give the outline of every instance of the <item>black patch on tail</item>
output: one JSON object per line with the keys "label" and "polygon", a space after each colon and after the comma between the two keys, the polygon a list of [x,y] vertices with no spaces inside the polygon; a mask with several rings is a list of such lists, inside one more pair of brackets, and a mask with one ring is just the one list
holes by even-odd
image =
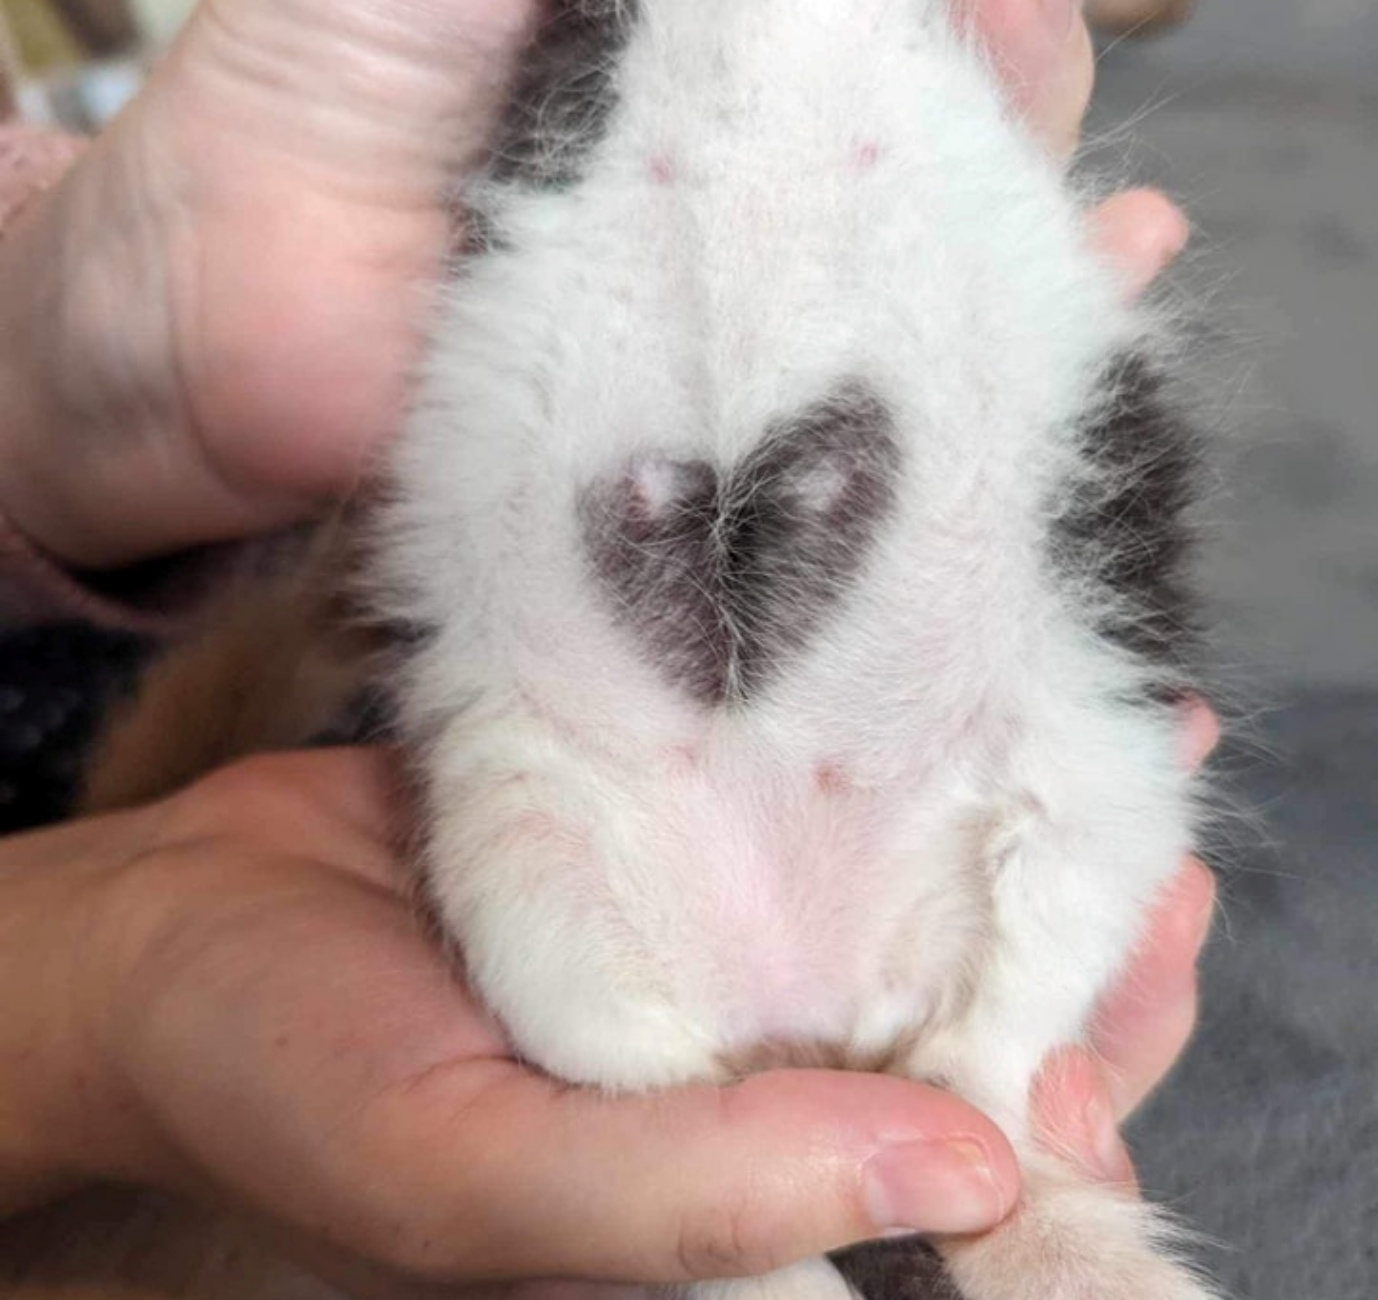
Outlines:
{"label": "black patch on tail", "polygon": [[577,182],[584,159],[603,137],[617,101],[615,75],[618,59],[626,45],[639,10],[639,0],[556,0],[548,6],[548,16],[526,53],[495,138],[490,173],[498,181],[515,181],[541,187],[565,187]]}
{"label": "black patch on tail", "polygon": [[850,380],[832,396],[769,429],[760,447],[734,470],[725,473],[706,461],[642,462],[586,491],[580,503],[586,541],[599,582],[615,603],[615,617],[635,632],[667,677],[704,704],[741,703],[751,698],[792,653],[804,647],[856,578],[893,501],[900,457],[888,409],[864,384]]}
{"label": "black patch on tail", "polygon": [[1162,671],[1171,689],[1188,687],[1200,656],[1200,618],[1187,567],[1194,536],[1186,516],[1204,469],[1195,430],[1167,398],[1163,375],[1144,356],[1126,355],[1113,360],[1101,391],[1106,395],[1081,428],[1081,447],[1092,472],[1061,501],[1053,538],[1055,564],[1062,574],[1097,585],[1110,597],[1099,633]]}
{"label": "black patch on tail", "polygon": [[940,1255],[932,1246],[918,1238],[903,1238],[862,1244],[833,1254],[829,1257],[849,1285],[865,1300],[966,1300],[948,1274]]}

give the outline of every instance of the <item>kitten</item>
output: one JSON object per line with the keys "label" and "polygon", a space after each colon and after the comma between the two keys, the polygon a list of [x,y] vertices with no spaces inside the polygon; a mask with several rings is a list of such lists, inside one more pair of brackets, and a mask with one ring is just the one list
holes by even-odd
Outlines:
{"label": "kitten", "polygon": [[[529,1061],[566,1080],[617,1091],[661,1087],[816,1058],[941,1082],[996,1117],[1023,1156],[1024,1204],[1001,1230],[939,1247],[966,1300],[1197,1300],[1208,1292],[1167,1252],[1155,1213],[1107,1188],[1090,1186],[1032,1140],[1029,1083],[1050,1049],[1079,1038],[1094,1000],[1123,964],[1149,903],[1191,845],[1191,780],[1181,767],[1173,706],[1189,683],[1191,605],[1181,574],[1194,451],[1164,402],[1153,329],[1091,252],[1077,199],[1004,107],[992,77],[938,0],[586,0],[555,6],[507,117],[490,173],[467,196],[475,236],[437,317],[433,349],[378,532],[376,586],[388,616],[411,631],[399,708],[425,793],[425,883],[471,977]],[[718,1295],[844,1300],[846,1283],[821,1260],[764,1279],[704,1289]]]}
{"label": "kitten", "polygon": [[[1174,704],[1191,685],[1192,608],[1183,573],[1194,447],[1165,402],[1156,330],[1091,251],[1078,198],[1004,105],[994,77],[941,0],[562,0],[537,36],[485,173],[465,194],[467,250],[438,308],[430,357],[371,537],[370,585],[381,619],[402,631],[396,709],[423,790],[425,888],[470,977],[531,1063],[576,1084],[634,1091],[817,1061],[941,1082],[993,1115],[1021,1153],[1026,1195],[1010,1221],[987,1237],[940,1241],[945,1293],[969,1300],[1206,1300],[1210,1291],[1171,1255],[1163,1219],[1131,1196],[1088,1183],[1032,1137],[1029,1084],[1050,1049],[1080,1039],[1092,1004],[1123,964],[1150,903],[1191,844],[1192,788],[1179,759]],[[720,1300],[846,1300],[848,1283],[820,1259],[762,1279],[692,1288]],[[935,1272],[931,1248],[915,1241],[846,1257],[874,1300],[907,1294]]]}

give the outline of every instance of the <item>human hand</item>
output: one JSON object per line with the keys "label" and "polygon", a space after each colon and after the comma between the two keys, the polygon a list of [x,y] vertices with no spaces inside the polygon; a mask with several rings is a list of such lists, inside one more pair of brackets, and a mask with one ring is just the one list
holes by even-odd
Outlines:
{"label": "human hand", "polygon": [[199,542],[236,537],[307,517],[357,487],[373,453],[399,425],[425,318],[425,286],[435,279],[451,233],[442,198],[479,156],[509,69],[537,11],[538,0],[203,0],[138,97],[6,239],[0,266],[0,314],[8,303],[28,348],[0,359],[16,378],[0,392],[29,394],[28,406],[0,420],[0,438],[26,435],[24,447],[0,447],[4,507],[22,530],[68,563],[103,568]]}
{"label": "human hand", "polygon": [[[306,517],[354,489],[402,419],[407,383],[421,344],[424,290],[436,275],[450,236],[441,197],[479,155],[505,74],[537,14],[537,0],[203,0],[186,30],[139,97],[50,195],[30,209],[0,254],[0,504],[21,529],[68,563],[101,568],[200,542],[237,537]],[[963,6],[1032,125],[1059,154],[1074,143],[1092,78],[1091,50],[1076,0],[952,0]],[[1134,292],[1148,282],[1186,238],[1180,215],[1160,196],[1131,192],[1105,204],[1096,219],[1101,243]]]}
{"label": "human hand", "polygon": [[[357,1294],[395,1297],[443,1286],[554,1276],[671,1281],[763,1270],[900,1225],[937,1232],[991,1227],[1015,1201],[1018,1172],[1000,1134],[952,1096],[900,1080],[803,1072],[768,1074],[725,1090],[703,1087],[620,1101],[565,1087],[521,1067],[415,923],[408,877],[391,849],[391,768],[381,752],[328,751],[255,760],[217,774],[166,803],[5,842],[0,882],[0,969],[11,1007],[0,1027],[0,1204],[13,1208],[94,1176],[157,1184],[249,1210],[307,1265]],[[1164,896],[1129,972],[1100,1008],[1094,1051],[1059,1053],[1041,1078],[1034,1099],[1044,1138],[1095,1178],[1133,1185],[1115,1123],[1152,1087],[1184,1043],[1194,1011],[1194,959],[1210,913],[1210,876],[1192,864]],[[900,1181],[877,1185],[888,1152],[905,1172]],[[971,1165],[973,1151],[989,1161],[988,1175]]]}
{"label": "human hand", "polygon": [[[96,1177],[163,1185],[249,1210],[309,1266],[361,1295],[410,1295],[416,1287],[554,1276],[666,1281],[760,1271],[893,1228],[965,1233],[994,1225],[1014,1203],[1018,1179],[1011,1152],[989,1122],[950,1095],[897,1079],[812,1072],[775,1072],[727,1089],[703,1087],[620,1101],[565,1086],[521,1067],[416,923],[408,874],[392,850],[392,768],[382,752],[325,751],[258,759],[221,772],[163,803],[4,842],[0,869],[0,970],[10,1009],[0,1022],[0,1207],[13,1209]],[[1125,977],[1103,1003],[1089,1052],[1060,1052],[1035,1088],[1043,1138],[1098,1178],[1133,1184],[1115,1123],[1153,1086],[1183,1045],[1194,1013],[1194,962],[1210,912],[1210,876],[1192,864],[1167,892]],[[1213,742],[1213,722],[1198,708],[1187,728],[1193,764]]]}
{"label": "human hand", "polygon": [[8,1000],[0,1029],[0,1189],[15,1207],[29,1194],[98,1176],[183,1190],[251,1213],[309,1267],[358,1294],[409,1294],[414,1287],[559,1276],[645,1283],[758,1272],[888,1230],[973,1231],[994,1225],[1013,1204],[1019,1178],[1009,1148],[991,1123],[949,1094],[899,1079],[809,1071],[758,1076],[738,1085],[618,1099],[563,1085],[519,1065],[415,920],[410,878],[391,848],[394,771],[382,752],[323,751],[258,759],[223,771],[161,804],[4,842],[0,863],[0,970]]}

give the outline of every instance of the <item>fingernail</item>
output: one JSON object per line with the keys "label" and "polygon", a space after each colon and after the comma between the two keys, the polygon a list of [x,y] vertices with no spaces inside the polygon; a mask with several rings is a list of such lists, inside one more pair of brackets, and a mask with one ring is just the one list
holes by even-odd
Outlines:
{"label": "fingernail", "polygon": [[915,1142],[900,1144],[881,1151],[867,1164],[865,1188],[869,1211],[878,1231],[884,1233],[909,1232],[971,1233],[986,1230],[1003,1221],[1011,1207],[996,1180],[991,1160],[984,1147],[973,1138],[940,1142]]}

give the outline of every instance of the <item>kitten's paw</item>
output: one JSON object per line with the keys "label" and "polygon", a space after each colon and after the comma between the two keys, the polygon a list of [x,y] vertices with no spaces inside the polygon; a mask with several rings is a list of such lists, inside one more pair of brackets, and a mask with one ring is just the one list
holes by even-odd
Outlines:
{"label": "kitten's paw", "polygon": [[1174,1252],[1174,1232],[1162,1215],[1151,1206],[1102,1186],[1081,1184],[1035,1174],[1027,1177],[1024,1203],[1007,1222],[985,1237],[950,1241],[942,1249],[961,1300],[1221,1300]]}
{"label": "kitten's paw", "polygon": [[[1147,1257],[1134,1261],[1120,1260],[1108,1262],[1059,1258],[1056,1246],[1051,1243],[1047,1251],[1038,1255],[1014,1254],[997,1262],[989,1257],[978,1267],[953,1259],[949,1267],[955,1288],[952,1300],[1059,1300],[1220,1300],[1217,1293],[1207,1288],[1184,1267],[1166,1258]],[[866,1300],[886,1300],[878,1296]]]}

